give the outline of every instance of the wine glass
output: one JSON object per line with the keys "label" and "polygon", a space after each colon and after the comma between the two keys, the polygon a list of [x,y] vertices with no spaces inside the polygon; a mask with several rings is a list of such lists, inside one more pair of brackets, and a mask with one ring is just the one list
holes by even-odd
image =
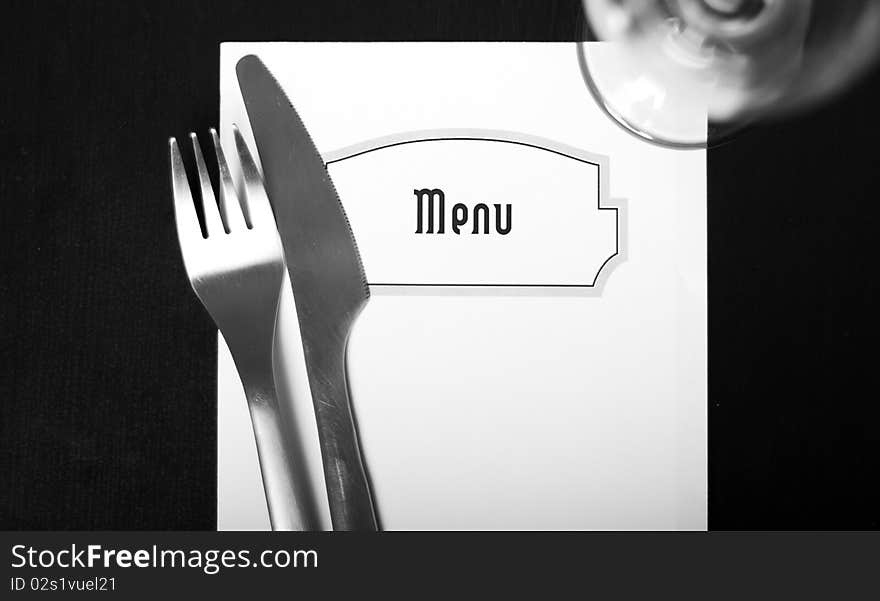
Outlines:
{"label": "wine glass", "polygon": [[718,144],[752,121],[803,110],[844,90],[868,70],[880,51],[880,0],[842,0],[835,2],[812,0],[583,0],[588,22],[598,38],[611,44],[579,44],[579,60],[586,81],[597,102],[617,123],[639,137],[661,145],[679,148],[702,148]]}

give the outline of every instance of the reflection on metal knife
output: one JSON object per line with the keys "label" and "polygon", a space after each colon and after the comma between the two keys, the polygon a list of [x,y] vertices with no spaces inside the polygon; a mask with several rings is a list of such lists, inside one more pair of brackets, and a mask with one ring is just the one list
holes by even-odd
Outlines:
{"label": "reflection on metal knife", "polygon": [[377,524],[371,494],[360,451],[349,396],[345,364],[348,337],[354,321],[369,298],[369,290],[355,241],[343,209],[324,163],[299,116],[281,88],[259,58],[250,54],[239,61],[235,69],[262,163],[266,189],[281,237],[297,310],[307,370],[316,416],[333,530],[376,530]]}

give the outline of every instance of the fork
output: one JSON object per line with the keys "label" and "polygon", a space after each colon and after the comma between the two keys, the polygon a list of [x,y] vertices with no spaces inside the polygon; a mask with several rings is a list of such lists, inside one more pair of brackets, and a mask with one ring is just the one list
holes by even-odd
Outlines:
{"label": "fork", "polygon": [[273,530],[310,530],[315,524],[309,509],[304,485],[297,486],[296,474],[303,478],[301,459],[293,451],[295,446],[279,407],[273,373],[273,347],[277,309],[285,268],[283,252],[272,211],[257,167],[237,126],[234,135],[242,175],[241,195],[237,194],[216,130],[210,130],[218,165],[219,203],[215,197],[196,133],[190,133],[195,160],[204,219],[204,231],[200,224],[181,154],[175,138],[169,138],[171,180],[178,237],[185,267],[193,289],[227,342],[241,379],[247,400],[257,446],[260,468]]}

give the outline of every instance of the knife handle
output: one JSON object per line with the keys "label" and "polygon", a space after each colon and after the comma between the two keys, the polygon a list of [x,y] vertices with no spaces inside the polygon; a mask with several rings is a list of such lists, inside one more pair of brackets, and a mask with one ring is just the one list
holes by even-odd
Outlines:
{"label": "knife handle", "polygon": [[315,409],[332,525],[334,530],[345,531],[378,531],[378,525],[368,481],[360,449],[350,400],[345,363],[345,347],[341,351],[308,353],[309,379]]}

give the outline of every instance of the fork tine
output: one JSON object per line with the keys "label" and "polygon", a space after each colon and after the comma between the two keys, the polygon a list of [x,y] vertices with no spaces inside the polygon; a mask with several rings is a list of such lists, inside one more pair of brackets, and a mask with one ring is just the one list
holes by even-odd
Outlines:
{"label": "fork tine", "polygon": [[196,162],[199,182],[199,186],[205,220],[205,224],[208,236],[221,234],[229,231],[222,222],[218,209],[217,203],[207,170],[198,139],[195,133],[190,133],[194,153]]}
{"label": "fork tine", "polygon": [[195,207],[181,154],[175,138],[171,137],[169,141],[169,148],[172,189],[175,211],[175,218],[178,236],[182,249],[186,252],[185,246],[193,241],[202,239],[203,235]]}
{"label": "fork tine", "polygon": [[236,147],[240,161],[244,193],[246,199],[251,225],[254,227],[270,225],[275,228],[274,216],[263,184],[262,177],[243,137],[237,126],[233,125]]}
{"label": "fork tine", "polygon": [[247,215],[243,215],[243,209],[238,198],[225,156],[216,129],[211,127],[210,131],[217,159],[219,178],[219,205],[221,217],[227,226],[228,231],[242,231],[250,226],[246,225]]}

